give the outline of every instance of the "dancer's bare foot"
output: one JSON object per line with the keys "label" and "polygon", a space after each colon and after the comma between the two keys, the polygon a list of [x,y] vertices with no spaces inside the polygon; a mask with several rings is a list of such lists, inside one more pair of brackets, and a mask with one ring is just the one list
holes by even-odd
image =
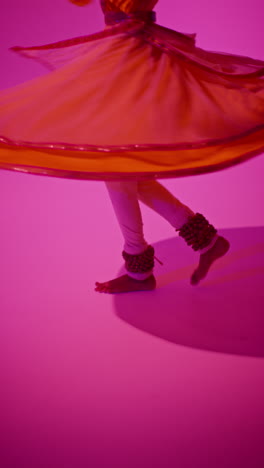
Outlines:
{"label": "dancer's bare foot", "polygon": [[126,274],[122,276],[107,282],[102,283],[96,282],[96,286],[95,291],[112,294],[117,293],[131,292],[140,291],[154,290],[156,287],[156,278],[152,275],[147,279],[142,281],[136,280],[132,278]]}
{"label": "dancer's bare foot", "polygon": [[219,236],[212,248],[206,252],[200,255],[200,258],[198,267],[193,273],[191,277],[191,285],[197,285],[200,281],[202,279],[206,276],[211,266],[215,260],[221,257],[226,254],[229,249],[230,245],[228,241],[223,237]]}

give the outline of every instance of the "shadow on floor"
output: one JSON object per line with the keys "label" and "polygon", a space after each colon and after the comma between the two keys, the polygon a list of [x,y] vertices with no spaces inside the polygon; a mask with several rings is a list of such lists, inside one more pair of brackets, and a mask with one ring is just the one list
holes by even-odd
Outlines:
{"label": "shadow on floor", "polygon": [[264,357],[264,227],[250,227],[219,230],[219,234],[224,236],[231,242],[231,247],[226,256],[216,261],[206,279],[197,286],[190,286],[189,279],[198,259],[198,254],[188,247],[181,238],[168,239],[154,245],[156,256],[164,262],[164,266],[156,265],[157,290],[150,292],[141,292],[130,294],[114,295],[114,305],[117,316],[132,326],[162,339],[176,344],[198,349],[230,354],[247,356]]}

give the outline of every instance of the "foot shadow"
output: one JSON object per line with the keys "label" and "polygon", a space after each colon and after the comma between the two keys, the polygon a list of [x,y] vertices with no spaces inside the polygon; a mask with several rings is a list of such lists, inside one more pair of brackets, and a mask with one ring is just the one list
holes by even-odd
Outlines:
{"label": "foot shadow", "polygon": [[190,285],[190,277],[197,264],[199,256],[188,247],[181,238],[168,239],[154,245],[156,256],[164,262],[164,266],[156,265],[157,290],[148,292],[139,292],[131,294],[120,294],[114,296],[114,305],[117,316],[132,326],[164,340],[180,345],[198,349],[230,354],[259,357],[264,357],[264,227],[220,229],[219,234],[227,238],[231,244],[229,252],[215,262],[206,278],[197,286]]}

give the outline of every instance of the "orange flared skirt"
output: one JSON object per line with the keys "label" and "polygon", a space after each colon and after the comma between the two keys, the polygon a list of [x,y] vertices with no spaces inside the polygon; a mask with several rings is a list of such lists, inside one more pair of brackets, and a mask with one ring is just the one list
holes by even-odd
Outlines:
{"label": "orange flared skirt", "polygon": [[264,62],[246,57],[206,51],[195,46],[195,35],[186,35],[154,24],[147,24],[138,20],[126,20],[95,34],[44,46],[27,48],[13,47],[16,52],[39,61],[50,69],[50,73],[21,85],[0,92],[0,168],[36,174],[79,179],[101,180],[170,178],[216,171],[239,163],[264,152]]}

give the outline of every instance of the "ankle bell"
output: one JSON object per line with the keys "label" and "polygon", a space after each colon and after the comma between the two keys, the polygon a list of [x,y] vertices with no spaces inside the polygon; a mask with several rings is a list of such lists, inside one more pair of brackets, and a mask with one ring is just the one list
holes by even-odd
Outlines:
{"label": "ankle bell", "polygon": [[196,251],[206,248],[211,243],[217,232],[213,225],[209,224],[208,220],[200,213],[196,213],[193,217],[189,218],[189,219],[180,229],[176,229],[181,237],[183,237],[186,242],[190,246]]}
{"label": "ankle bell", "polygon": [[125,261],[125,266],[127,271],[133,273],[146,273],[150,271],[154,268],[154,254],[155,252],[153,247],[149,245],[145,251],[143,253],[135,255],[129,254],[123,250],[122,255]]}

